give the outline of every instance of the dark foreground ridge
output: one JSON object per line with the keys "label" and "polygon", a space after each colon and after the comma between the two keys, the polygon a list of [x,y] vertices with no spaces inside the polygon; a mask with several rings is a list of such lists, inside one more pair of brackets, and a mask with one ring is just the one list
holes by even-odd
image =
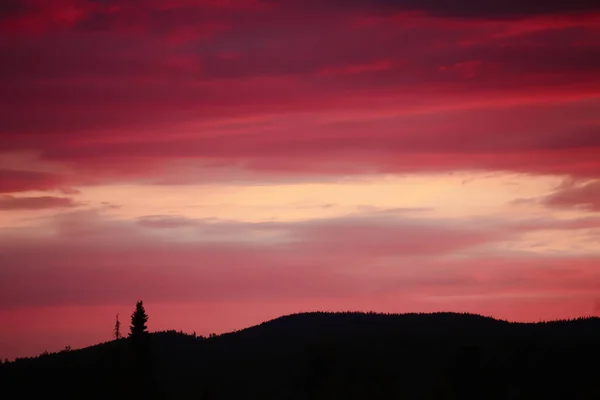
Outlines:
{"label": "dark foreground ridge", "polygon": [[510,323],[476,315],[447,313],[394,315],[367,313],[305,313],[282,317],[244,330],[208,338],[171,331],[153,333],[142,343],[132,344],[132,339],[121,339],[78,350],[65,351],[17,361],[0,366],[0,381],[3,393],[12,398],[26,398],[121,399],[275,399],[279,400],[316,399],[600,399],[600,318],[591,318],[530,324]]}

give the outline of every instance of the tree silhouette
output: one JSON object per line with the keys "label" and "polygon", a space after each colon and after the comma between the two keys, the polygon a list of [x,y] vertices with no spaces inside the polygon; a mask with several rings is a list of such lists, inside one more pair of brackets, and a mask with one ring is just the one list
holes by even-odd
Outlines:
{"label": "tree silhouette", "polygon": [[114,328],[113,333],[114,339],[117,340],[121,338],[121,334],[120,329],[121,323],[119,320],[119,314],[117,314]]}
{"label": "tree silhouette", "polygon": [[[122,399],[192,398],[207,400],[243,398],[307,400],[338,399],[468,400],[543,399],[600,399],[600,380],[592,362],[600,359],[600,318],[541,323],[512,323],[479,316],[446,313],[393,315],[352,313],[310,313],[282,317],[247,329],[220,335],[217,339],[201,340],[174,329],[145,335],[141,338],[101,344],[71,353],[57,353],[36,359],[22,358],[0,366],[2,393],[19,392],[23,398],[54,397],[63,398]],[[53,384],[65,379],[74,384]]]}
{"label": "tree silhouette", "polygon": [[131,322],[129,338],[133,356],[132,373],[133,371],[133,382],[136,392],[136,398],[150,398],[155,399],[162,398],[161,389],[158,387],[154,373],[155,366],[154,365],[152,348],[149,335],[146,324],[149,319],[141,300],[136,303],[136,307],[131,316]]}
{"label": "tree silhouette", "polygon": [[142,300],[141,300],[136,303],[136,307],[134,311],[131,316],[131,321],[130,332],[129,336],[135,339],[140,338],[148,334],[146,324],[148,320],[148,316],[145,311]]}

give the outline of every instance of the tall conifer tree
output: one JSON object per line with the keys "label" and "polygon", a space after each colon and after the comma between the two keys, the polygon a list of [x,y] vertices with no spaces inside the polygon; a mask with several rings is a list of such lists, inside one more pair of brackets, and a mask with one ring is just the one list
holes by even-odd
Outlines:
{"label": "tall conifer tree", "polygon": [[116,341],[122,337],[120,329],[121,323],[119,319],[119,314],[116,315],[115,327],[114,325],[113,336]]}
{"label": "tall conifer tree", "polygon": [[142,300],[141,300],[136,303],[136,307],[134,311],[131,316],[131,321],[130,332],[129,336],[135,339],[144,336],[148,333],[146,324],[148,320],[148,316],[145,311]]}

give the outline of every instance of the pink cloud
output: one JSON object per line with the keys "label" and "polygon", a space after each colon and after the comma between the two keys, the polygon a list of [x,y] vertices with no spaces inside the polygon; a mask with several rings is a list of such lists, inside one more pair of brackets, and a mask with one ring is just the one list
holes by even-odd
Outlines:
{"label": "pink cloud", "polygon": [[507,238],[507,231],[493,230],[485,226],[460,225],[447,221],[435,221],[429,224],[425,221],[389,217],[385,219],[359,218],[347,220],[341,219],[337,220],[300,224],[294,231],[292,237],[297,238],[299,248],[308,254],[342,253],[356,257],[363,257],[367,255],[375,257],[398,256],[425,256],[433,254],[440,256],[445,254],[456,253],[469,248]]}
{"label": "pink cloud", "polygon": [[29,210],[36,210],[52,208],[67,208],[74,207],[78,205],[72,198],[46,196],[34,197],[18,197],[7,195],[0,195],[0,211]]}
{"label": "pink cloud", "polygon": [[[78,186],[132,182],[143,184],[189,184],[211,182],[260,182],[337,181],[341,176],[386,173],[419,173],[476,170],[566,175],[576,179],[541,201],[547,205],[598,211],[600,70],[600,10],[597,3],[585,0],[539,2],[408,0],[345,1],[195,0],[5,0],[0,3],[0,110],[0,155],[32,154],[40,165],[5,165],[0,173],[0,208],[14,210],[69,207],[77,204],[71,198],[49,196],[25,197],[13,193],[41,190],[75,194]],[[247,224],[152,215],[133,222],[113,220],[92,212],[59,213],[33,231],[0,231],[0,315],[51,304],[55,310],[84,305],[97,308],[144,299],[152,303],[232,304],[257,317],[266,316],[248,304],[277,313],[304,307],[373,307],[381,310],[403,303],[425,310],[466,308],[518,319],[541,315],[576,315],[598,297],[597,258],[546,258],[490,251],[489,245],[518,239],[525,233],[547,230],[569,231],[598,228],[598,219],[534,219],[512,224],[487,218],[467,221],[423,220],[405,215],[375,214],[297,223]],[[237,321],[246,321],[240,310]],[[74,312],[66,321],[82,315]]]}
{"label": "pink cloud", "polygon": [[66,180],[60,175],[49,173],[32,171],[10,170],[4,170],[0,169],[0,193],[5,192],[16,192],[32,190],[46,190],[64,187]]}
{"label": "pink cloud", "polygon": [[305,7],[323,10],[348,11],[357,11],[364,14],[376,14],[400,12],[415,11],[423,12],[435,16],[465,19],[498,19],[503,20],[518,19],[538,15],[546,15],[580,13],[598,11],[598,6],[592,2],[584,0],[575,1],[569,4],[558,1],[549,1],[542,4],[530,1],[515,3],[499,0],[493,0],[483,3],[473,0],[463,1],[457,4],[450,4],[442,0],[427,0],[423,1],[409,0],[355,0],[347,2],[342,0],[338,1],[322,2],[315,0],[304,1],[300,0],[285,0],[280,3],[288,6],[301,5]]}
{"label": "pink cloud", "polygon": [[600,181],[594,181],[581,184],[568,184],[560,188],[555,192],[543,199],[544,204],[554,207],[569,208],[581,208],[594,211],[600,211]]}
{"label": "pink cloud", "polygon": [[456,63],[456,64],[448,66],[440,66],[438,71],[445,72],[452,72],[460,74],[463,78],[472,78],[476,76],[478,72],[482,67],[482,62],[478,60],[468,60],[468,61]]}
{"label": "pink cloud", "polygon": [[392,69],[393,67],[392,63],[388,61],[381,61],[368,64],[356,65],[351,65],[335,68],[325,68],[319,71],[317,75],[324,76],[333,75],[337,74],[346,75],[351,75],[363,73],[367,72],[380,71],[384,71]]}
{"label": "pink cloud", "polygon": [[[4,232],[0,238],[4,267],[0,272],[0,303],[8,307],[121,303],[139,296],[154,302],[218,301],[279,301],[368,295],[372,291],[406,291],[416,294],[428,288],[439,294],[460,292],[491,293],[504,288],[536,293],[536,286],[543,277],[549,290],[563,283],[565,291],[572,280],[573,290],[591,290],[595,277],[576,275],[554,279],[550,265],[567,266],[567,261],[538,258],[530,259],[518,257],[513,260],[506,255],[498,262],[498,255],[468,256],[471,251],[487,244],[518,239],[521,233],[544,229],[580,229],[598,225],[598,221],[535,221],[529,224],[507,225],[497,221],[483,219],[460,223],[442,220],[420,220],[396,214],[376,213],[325,220],[291,223],[238,223],[207,220],[192,220],[175,217],[146,217],[137,223],[107,219],[93,211],[58,214],[48,226],[35,229],[52,229],[58,236],[51,238]],[[591,271],[595,260],[579,260],[581,268]],[[537,277],[529,275],[534,271],[547,271],[550,275]],[[460,253],[465,257],[460,263],[449,260]],[[171,234],[167,237],[155,233],[168,228]],[[481,282],[480,274],[488,277]]]}
{"label": "pink cloud", "polygon": [[200,227],[203,225],[203,221],[196,220],[182,217],[172,216],[162,216],[158,215],[156,216],[150,216],[144,217],[139,219],[138,223],[142,226],[150,228],[159,229],[184,228],[189,227]]}
{"label": "pink cloud", "polygon": [[[583,229],[600,224],[597,220],[539,220],[513,225],[487,219],[458,223],[441,220],[420,220],[396,213],[375,213],[328,220],[293,223],[237,223],[209,220],[194,220],[171,216],[146,217],[136,222],[110,220],[94,211],[58,214],[49,225],[35,229],[53,229],[57,235],[53,238],[3,231],[0,236],[3,267],[0,272],[0,316],[5,321],[37,321],[53,340],[39,342],[27,335],[41,328],[18,322],[0,336],[13,350],[0,347],[3,354],[28,354],[39,346],[87,345],[104,337],[102,326],[110,326],[115,313],[142,298],[151,307],[152,329],[180,328],[219,331],[239,328],[287,313],[309,310],[373,310],[395,312],[450,310],[476,312],[514,320],[536,320],[540,318],[574,317],[592,312],[600,283],[597,256],[576,256],[552,257],[519,253],[481,251],[481,245],[518,238],[521,233],[549,229]],[[73,332],[72,318],[85,318],[87,330]],[[257,233],[278,233],[277,240],[255,240]],[[31,319],[24,317],[44,312],[47,316]],[[155,235],[168,229],[170,236]]]}

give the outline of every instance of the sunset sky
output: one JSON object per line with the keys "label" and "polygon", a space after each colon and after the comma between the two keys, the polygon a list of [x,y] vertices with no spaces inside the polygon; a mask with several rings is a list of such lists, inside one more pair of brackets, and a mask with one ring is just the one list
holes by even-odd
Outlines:
{"label": "sunset sky", "polygon": [[517,321],[534,321],[600,314],[600,2],[588,0],[509,1],[487,0],[0,0],[0,358],[32,355],[109,340],[117,312],[126,331],[136,300],[142,299],[150,317],[149,330],[174,329],[205,334],[235,330],[288,313],[316,310],[356,310],[390,312],[460,311]]}

